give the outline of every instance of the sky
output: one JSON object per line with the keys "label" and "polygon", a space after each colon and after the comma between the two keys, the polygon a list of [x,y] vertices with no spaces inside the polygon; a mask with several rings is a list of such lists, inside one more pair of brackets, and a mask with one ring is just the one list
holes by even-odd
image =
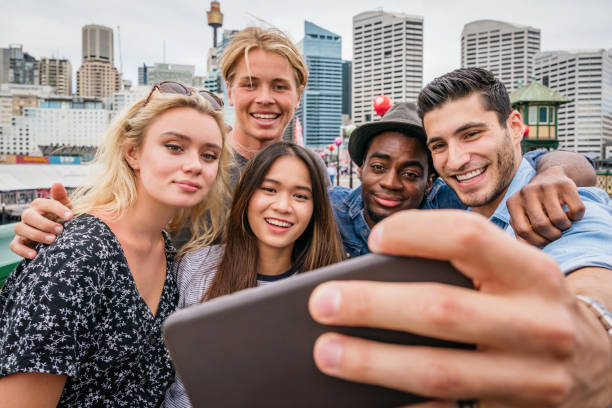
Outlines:
{"label": "sky", "polygon": [[[424,16],[424,83],[460,66],[460,37],[463,26],[469,22],[482,19],[492,19],[541,28],[541,51],[593,48],[612,48],[612,0],[515,0],[511,1],[483,0],[377,0],[371,1],[359,0],[341,1],[319,0],[221,0],[221,9],[224,14],[224,29],[240,29],[250,25],[272,25],[286,32],[295,43],[303,37],[305,19],[342,36],[343,59],[352,59],[352,17],[362,12],[381,8],[385,11]],[[137,66],[163,61],[165,43],[165,62],[170,63],[196,65],[196,75],[205,75],[207,51],[212,45],[212,29],[206,25],[206,12],[210,5],[210,0],[108,0],[102,1],[80,0],[21,0],[3,2],[0,13],[0,47],[6,47],[10,44],[22,44],[25,51],[36,57],[67,57],[72,63],[74,78],[81,63],[81,27],[87,24],[98,24],[120,29],[121,54],[124,77],[137,84]],[[117,32],[115,30],[115,67],[120,68]]]}

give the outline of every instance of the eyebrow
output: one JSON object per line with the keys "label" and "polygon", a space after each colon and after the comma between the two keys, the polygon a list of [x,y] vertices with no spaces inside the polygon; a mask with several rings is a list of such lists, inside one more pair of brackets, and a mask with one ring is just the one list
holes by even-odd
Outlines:
{"label": "eyebrow", "polygon": [[[456,135],[472,128],[476,128],[487,127],[488,125],[484,122],[469,122],[457,128],[453,133],[453,135]],[[442,137],[433,137],[427,140],[427,144],[428,146],[433,143],[439,141],[443,139]]]}
{"label": "eyebrow", "polygon": [[[177,138],[185,141],[192,142],[192,139],[188,136],[184,135],[180,133],[171,131],[168,131],[161,134],[163,136],[173,136]],[[203,145],[204,147],[213,148],[220,150],[223,149],[218,144],[214,143],[204,143]]]}
{"label": "eyebrow", "polygon": [[[401,166],[402,168],[412,166],[416,166],[422,169],[424,169],[423,165],[419,161],[413,160],[410,160],[402,162]],[[368,159],[377,158],[385,160],[391,160],[391,156],[387,154],[375,152],[370,155]]]}
{"label": "eyebrow", "polygon": [[[311,188],[306,186],[297,185],[292,188],[295,188],[307,191],[311,193],[312,193],[312,189]],[[262,181],[264,182],[268,182],[279,185],[282,184],[281,182],[275,179],[267,178],[266,178]]]}

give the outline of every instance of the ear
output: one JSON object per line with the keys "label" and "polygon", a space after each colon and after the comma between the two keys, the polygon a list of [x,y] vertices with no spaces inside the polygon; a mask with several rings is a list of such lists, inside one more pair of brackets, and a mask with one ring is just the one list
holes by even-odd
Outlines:
{"label": "ear", "polygon": [[514,144],[520,144],[523,138],[524,128],[524,124],[520,114],[517,110],[513,110],[510,115],[507,121],[507,125],[510,131],[512,139]]}
{"label": "ear", "polygon": [[228,95],[229,106],[234,106],[232,95],[231,85],[229,81],[225,81],[225,85]]}
{"label": "ear", "polygon": [[304,85],[301,85],[297,87],[298,96],[295,108],[297,110],[299,107],[300,101],[303,94],[305,88]]}
{"label": "ear", "polygon": [[432,188],[434,179],[435,179],[435,175],[432,171],[428,176],[427,178],[427,182],[425,191],[425,195],[428,195],[430,192]]}
{"label": "ear", "polygon": [[131,146],[126,146],[124,149],[124,155],[125,159],[130,167],[135,171],[139,171],[139,158],[138,149],[133,145],[129,145]]}
{"label": "ear", "polygon": [[356,174],[358,179],[361,181],[362,179],[362,167],[358,167],[356,170]]}

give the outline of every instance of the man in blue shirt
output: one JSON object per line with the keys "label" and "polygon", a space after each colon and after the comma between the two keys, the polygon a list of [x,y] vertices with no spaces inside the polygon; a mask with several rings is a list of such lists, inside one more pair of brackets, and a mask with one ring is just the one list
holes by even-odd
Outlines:
{"label": "man in blue shirt", "polygon": [[[432,155],[435,167],[440,176],[470,210],[482,215],[514,236],[506,203],[508,198],[530,182],[535,175],[533,167],[522,157],[521,142],[523,135],[523,123],[519,112],[512,110],[505,88],[500,90],[497,80],[486,70],[471,69],[457,72],[455,77],[435,81],[422,91],[419,107],[428,136],[427,143]],[[586,209],[584,218],[565,230],[559,239],[542,247],[543,251],[553,256],[567,275],[578,268],[595,266],[612,269],[612,254],[609,249],[612,238],[612,209],[610,200],[606,193],[594,187],[582,187],[577,190]],[[442,88],[449,92],[443,99],[438,88]],[[491,100],[484,98],[479,91],[491,96]],[[467,92],[468,84],[473,87]]]}
{"label": "man in blue shirt", "polygon": [[[352,160],[359,166],[358,173],[362,183],[355,189],[337,186],[330,190],[330,201],[340,231],[347,256],[352,257],[370,253],[367,243],[371,227],[386,217],[401,210],[420,208],[433,208],[466,209],[457,196],[440,178],[436,180],[430,153],[426,146],[426,136],[414,103],[403,102],[394,105],[380,121],[366,123],[354,130],[349,141],[349,152]],[[573,153],[561,152],[552,152],[548,156],[562,155],[569,156],[569,167],[576,165],[585,172],[593,172],[586,160]],[[545,153],[541,151],[529,153],[527,157],[534,169]],[[574,185],[568,178],[566,184]]]}
{"label": "man in blue shirt", "polygon": [[[508,197],[529,182],[534,175],[533,169],[521,156],[522,122],[520,114],[512,109],[505,86],[489,72],[478,68],[465,68],[443,75],[425,87],[419,97],[419,112],[423,119],[435,169],[471,211],[402,211],[387,217],[373,228],[368,244],[374,252],[447,260],[475,283],[476,291],[439,284],[360,282],[328,282],[315,289],[309,301],[310,314],[317,322],[334,326],[346,325],[398,330],[478,345],[474,350],[462,350],[392,345],[326,332],[314,344],[314,361],[324,373],[341,378],[417,393],[438,399],[432,406],[480,407],[610,407],[612,403],[612,226],[611,202],[603,192],[594,188],[578,188],[585,207],[584,216],[563,231],[559,239],[538,249],[517,240],[513,235],[508,212]],[[550,218],[562,215],[547,209]]]}

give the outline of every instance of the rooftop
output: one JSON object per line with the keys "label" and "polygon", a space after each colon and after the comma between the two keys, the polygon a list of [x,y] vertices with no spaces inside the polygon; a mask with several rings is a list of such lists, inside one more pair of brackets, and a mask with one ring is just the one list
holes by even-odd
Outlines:
{"label": "rooftop", "polygon": [[548,102],[561,104],[566,103],[571,101],[571,99],[549,88],[538,82],[531,82],[530,84],[516,90],[510,94],[510,99],[512,104],[520,102]]}

